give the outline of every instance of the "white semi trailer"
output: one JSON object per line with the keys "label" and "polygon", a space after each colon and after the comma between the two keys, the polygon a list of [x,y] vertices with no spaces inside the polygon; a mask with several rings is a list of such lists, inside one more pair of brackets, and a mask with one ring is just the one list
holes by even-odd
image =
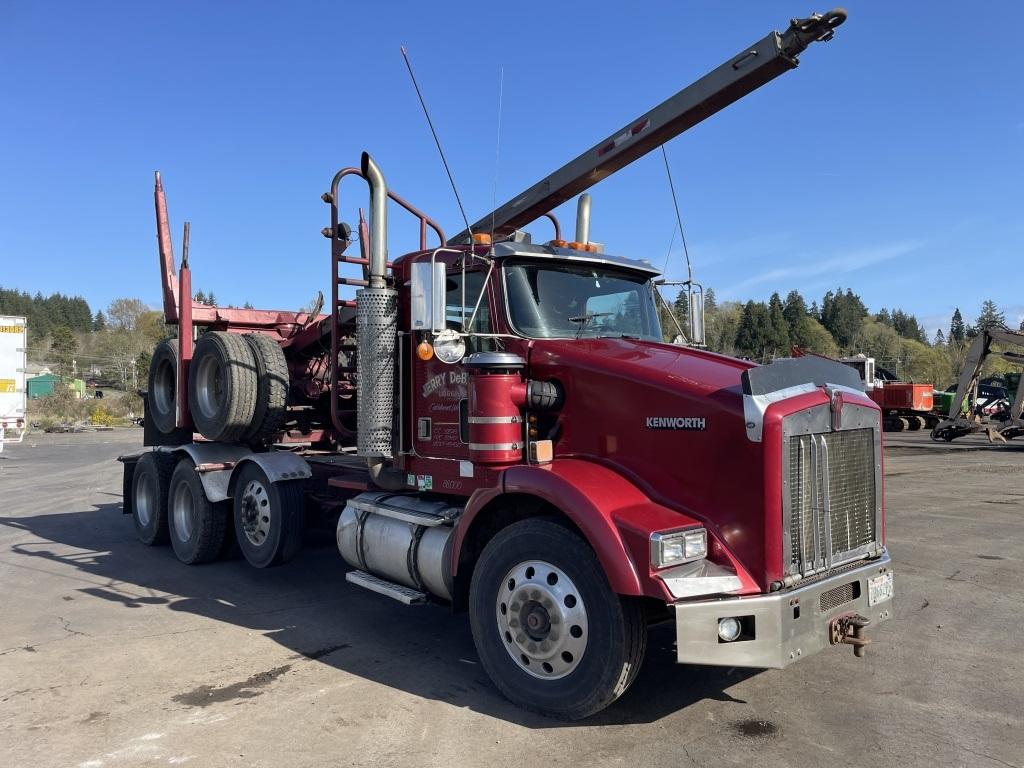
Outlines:
{"label": "white semi trailer", "polygon": [[25,431],[26,411],[26,376],[27,326],[25,317],[0,315],[0,453],[6,443],[21,442]]}

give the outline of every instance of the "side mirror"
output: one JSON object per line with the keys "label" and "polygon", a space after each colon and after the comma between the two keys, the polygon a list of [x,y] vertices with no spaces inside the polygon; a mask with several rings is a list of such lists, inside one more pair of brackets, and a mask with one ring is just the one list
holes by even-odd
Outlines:
{"label": "side mirror", "polygon": [[696,346],[705,346],[704,300],[704,291],[702,285],[695,283],[690,283],[688,289],[690,336],[690,343]]}
{"label": "side mirror", "polygon": [[445,328],[446,274],[446,267],[444,263],[424,261],[414,263],[412,267],[410,291],[410,330],[441,330]]}

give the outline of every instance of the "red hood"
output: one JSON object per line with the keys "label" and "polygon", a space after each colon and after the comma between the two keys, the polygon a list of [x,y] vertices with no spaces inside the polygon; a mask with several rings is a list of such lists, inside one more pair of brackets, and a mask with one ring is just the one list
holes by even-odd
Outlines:
{"label": "red hood", "polygon": [[726,544],[759,582],[765,579],[766,486],[764,444],[748,439],[744,422],[741,376],[752,364],[720,355],[672,345],[627,339],[534,341],[530,355],[530,377],[555,380],[563,385],[565,396],[555,432],[555,457],[577,457],[612,467],[655,501],[704,522],[710,533]]}
{"label": "red hood", "polygon": [[[602,338],[574,340],[542,340],[532,343],[530,364],[542,367],[555,360],[580,372],[589,371],[598,376],[622,379],[651,386],[677,395],[684,393],[706,398],[713,398],[723,407],[732,407],[742,414],[741,374],[755,364],[734,358],[688,347],[633,339]],[[552,377],[559,378],[553,370]]]}

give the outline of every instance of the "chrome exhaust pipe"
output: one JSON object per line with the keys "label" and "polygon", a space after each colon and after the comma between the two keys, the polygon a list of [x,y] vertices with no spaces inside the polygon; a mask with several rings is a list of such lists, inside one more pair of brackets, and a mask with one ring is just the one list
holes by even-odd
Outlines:
{"label": "chrome exhaust pipe", "polygon": [[387,211],[388,189],[382,173],[368,153],[364,152],[361,157],[361,171],[370,188],[369,225],[370,244],[369,253],[369,288],[376,289],[386,287],[385,278],[387,266]]}
{"label": "chrome exhaust pipe", "polygon": [[394,454],[398,340],[397,326],[398,308],[398,295],[395,289],[387,287],[387,187],[382,173],[369,154],[364,152],[361,159],[361,171],[370,188],[370,201],[368,286],[356,292],[357,349],[358,361],[357,384],[357,454],[366,459],[372,481],[382,488],[396,490],[405,487],[405,475],[393,468],[390,461]]}
{"label": "chrome exhaust pipe", "polygon": [[589,193],[583,193],[578,200],[575,241],[581,243],[586,244],[590,242],[591,196]]}

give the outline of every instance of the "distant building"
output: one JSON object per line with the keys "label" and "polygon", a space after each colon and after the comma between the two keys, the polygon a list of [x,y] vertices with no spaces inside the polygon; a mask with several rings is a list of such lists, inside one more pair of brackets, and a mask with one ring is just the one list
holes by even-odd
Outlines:
{"label": "distant building", "polygon": [[26,383],[27,395],[29,399],[33,399],[48,396],[53,394],[57,385],[63,383],[72,390],[78,399],[83,399],[86,389],[84,379],[63,379],[58,375],[48,372],[41,374],[35,375],[28,379]]}

